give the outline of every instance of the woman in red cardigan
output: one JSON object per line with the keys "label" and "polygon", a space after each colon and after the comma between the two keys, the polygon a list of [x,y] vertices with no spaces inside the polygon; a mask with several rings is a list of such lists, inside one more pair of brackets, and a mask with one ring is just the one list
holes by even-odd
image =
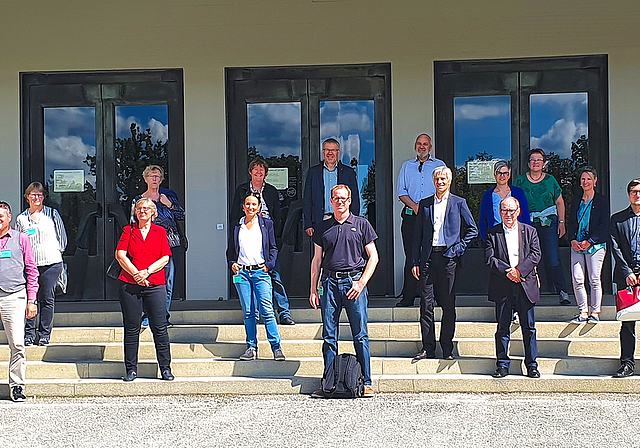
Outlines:
{"label": "woman in red cardigan", "polygon": [[137,375],[139,338],[143,305],[148,317],[155,345],[157,359],[160,369],[162,380],[174,380],[170,366],[171,358],[166,313],[166,292],[164,266],[168,263],[171,253],[165,229],[151,222],[158,216],[156,206],[151,199],[142,198],[135,202],[135,223],[125,227],[116,250],[116,257],[122,269],[119,279],[121,283],[119,298],[123,316],[124,328],[124,353],[126,373],[122,380],[133,381]]}

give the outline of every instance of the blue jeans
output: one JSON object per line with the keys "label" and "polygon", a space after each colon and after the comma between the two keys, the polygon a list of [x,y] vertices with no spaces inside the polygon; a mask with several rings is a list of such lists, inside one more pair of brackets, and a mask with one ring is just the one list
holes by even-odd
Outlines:
{"label": "blue jeans", "polygon": [[540,222],[536,220],[533,225],[537,231],[541,248],[542,257],[545,265],[545,270],[548,277],[553,284],[556,292],[567,291],[565,279],[559,257],[558,219],[557,215],[550,216],[551,226],[542,226]]}
{"label": "blue jeans", "polygon": [[273,307],[272,298],[272,286],[270,274],[262,270],[246,270],[242,269],[234,276],[233,281],[238,293],[243,310],[244,322],[246,334],[247,348],[258,348],[256,309],[258,309],[264,322],[268,340],[273,350],[281,348],[281,341]]}
{"label": "blue jeans", "polygon": [[347,293],[351,288],[354,281],[360,277],[339,280],[323,276],[322,280],[323,290],[321,297],[321,309],[323,325],[323,355],[325,372],[332,365],[337,354],[337,344],[339,332],[339,320],[342,307],[346,310],[351,329],[356,356],[360,364],[366,385],[371,385],[370,347],[367,329],[368,315],[367,307],[368,303],[367,297],[368,292],[366,287],[356,300],[347,300]]}

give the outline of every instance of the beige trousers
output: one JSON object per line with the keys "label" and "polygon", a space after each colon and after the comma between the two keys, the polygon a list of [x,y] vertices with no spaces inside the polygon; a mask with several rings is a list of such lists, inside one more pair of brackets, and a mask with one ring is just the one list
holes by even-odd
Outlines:
{"label": "beige trousers", "polygon": [[0,290],[0,315],[11,352],[11,357],[9,367],[9,384],[10,388],[17,386],[24,386],[26,375],[26,350],[24,345],[27,299],[26,288],[14,293],[6,293]]}

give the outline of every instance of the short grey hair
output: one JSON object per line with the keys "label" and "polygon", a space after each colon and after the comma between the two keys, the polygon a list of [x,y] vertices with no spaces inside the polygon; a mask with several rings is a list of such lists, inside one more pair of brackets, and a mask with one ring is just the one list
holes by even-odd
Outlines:
{"label": "short grey hair", "polygon": [[440,175],[444,174],[448,179],[448,180],[452,180],[452,173],[451,169],[446,166],[443,165],[435,168],[432,174],[432,178],[435,182],[435,178]]}
{"label": "short grey hair", "polygon": [[511,164],[509,161],[503,160],[498,160],[494,165],[494,176],[497,176],[499,171],[504,167],[508,167],[509,172],[511,172]]}

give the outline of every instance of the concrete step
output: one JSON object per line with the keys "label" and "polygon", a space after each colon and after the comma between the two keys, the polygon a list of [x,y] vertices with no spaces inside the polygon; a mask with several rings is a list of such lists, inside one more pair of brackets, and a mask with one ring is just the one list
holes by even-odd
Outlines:
{"label": "concrete step", "polygon": [[[171,312],[171,321],[175,324],[186,325],[241,324],[243,319],[241,310],[229,309],[218,309],[214,310],[180,310]],[[105,311],[101,312],[77,312],[55,313],[54,322],[55,327],[80,326],[84,327],[101,326],[122,326],[122,317],[120,311]],[[419,318],[419,307],[372,307],[368,309],[369,322],[417,322]],[[481,322],[495,322],[495,307],[488,300],[484,306],[459,306],[456,309],[458,321]],[[568,322],[577,312],[577,308],[573,306],[565,306],[548,305],[536,307],[536,319],[540,322]],[[321,322],[320,310],[308,309],[292,309],[292,318],[298,323],[317,323]],[[601,316],[602,320],[615,320],[615,306],[603,306]],[[435,311],[435,320],[440,320],[441,310],[438,306]],[[344,311],[340,317],[343,322],[347,321]]]}
{"label": "concrete step", "polygon": [[[121,361],[123,357],[123,344],[119,342],[100,343],[52,344],[45,347],[33,346],[27,347],[27,360],[32,361],[41,361],[53,363],[83,361],[89,362],[104,361]],[[561,358],[571,356],[617,356],[620,350],[618,338],[582,338],[546,339],[538,338],[538,353],[544,356]],[[218,358],[237,359],[246,349],[245,341],[225,341],[213,343],[171,343],[172,359],[214,359]],[[370,339],[371,357],[401,357],[410,358],[420,351],[422,345],[419,339],[412,340]],[[468,338],[454,340],[454,353],[461,357],[490,356],[495,356],[495,342],[493,338]],[[282,340],[282,346],[285,356],[297,358],[316,357],[322,353],[322,340]],[[141,342],[139,350],[139,360],[156,360],[155,349],[153,342]],[[516,356],[524,356],[522,339],[513,338],[510,347],[510,354]],[[263,340],[259,342],[259,357],[270,358],[272,353],[269,343]],[[8,362],[10,358],[10,348],[6,345],[0,345],[0,361]],[[351,341],[341,341],[338,348],[342,352],[354,353]]]}
{"label": "concrete step", "polygon": [[[27,397],[56,397],[137,396],[189,395],[240,394],[309,394],[320,387],[320,378],[316,376],[295,377],[277,378],[206,377],[178,378],[171,382],[154,379],[139,378],[129,384],[116,379],[107,379],[29,380],[26,389]],[[640,388],[640,377],[633,377],[622,379],[613,379],[608,376],[588,376],[548,375],[543,373],[540,379],[532,379],[514,374],[501,379],[494,379],[487,375],[470,374],[374,375],[372,379],[373,387],[377,392],[386,393],[411,392],[436,392],[525,393],[636,393]],[[8,400],[8,388],[0,388],[0,398]]]}
{"label": "concrete step", "polygon": [[[321,376],[323,371],[323,362],[321,357],[313,358],[289,358],[283,362],[277,362],[270,359],[262,359],[246,362],[229,359],[176,359],[172,361],[172,369],[176,377],[224,377],[277,378],[299,376]],[[372,357],[371,361],[372,375],[395,375],[450,374],[491,374],[495,369],[495,359],[491,357],[460,358],[450,361],[438,359],[429,359],[415,363],[409,358],[390,358]],[[60,362],[30,361],[27,367],[27,379],[56,379],[54,380],[120,378],[124,373],[123,361],[73,362],[64,363]],[[541,373],[561,375],[611,375],[619,366],[619,360],[613,357],[570,357],[566,358],[538,358]],[[140,360],[138,367],[139,377],[158,378],[157,365],[154,361]],[[511,372],[516,373],[524,371],[521,357],[513,357]],[[0,362],[0,379],[6,380],[8,376],[8,362]]]}
{"label": "concrete step", "polygon": [[[538,322],[536,326],[538,338],[619,338],[620,323],[616,321],[602,321],[598,324],[575,324],[560,322]],[[239,324],[234,325],[177,325],[169,329],[171,342],[194,343],[209,343],[225,341],[245,341],[244,325]],[[54,327],[51,338],[52,343],[96,343],[123,342],[123,327]],[[420,339],[419,322],[375,322],[368,325],[370,339]],[[283,340],[322,340],[322,326],[319,322],[278,327]],[[496,323],[474,322],[457,322],[455,337],[459,339],[466,338],[493,338],[496,330]],[[351,340],[350,326],[344,323],[340,325],[339,334],[341,340]],[[147,328],[141,331],[141,341],[152,341],[151,331]],[[512,337],[517,338],[522,337],[519,324],[512,324]],[[264,325],[258,324],[258,338],[264,340],[266,336]],[[0,332],[0,344],[7,344],[4,332]],[[439,334],[440,323],[436,322],[436,333]]]}

